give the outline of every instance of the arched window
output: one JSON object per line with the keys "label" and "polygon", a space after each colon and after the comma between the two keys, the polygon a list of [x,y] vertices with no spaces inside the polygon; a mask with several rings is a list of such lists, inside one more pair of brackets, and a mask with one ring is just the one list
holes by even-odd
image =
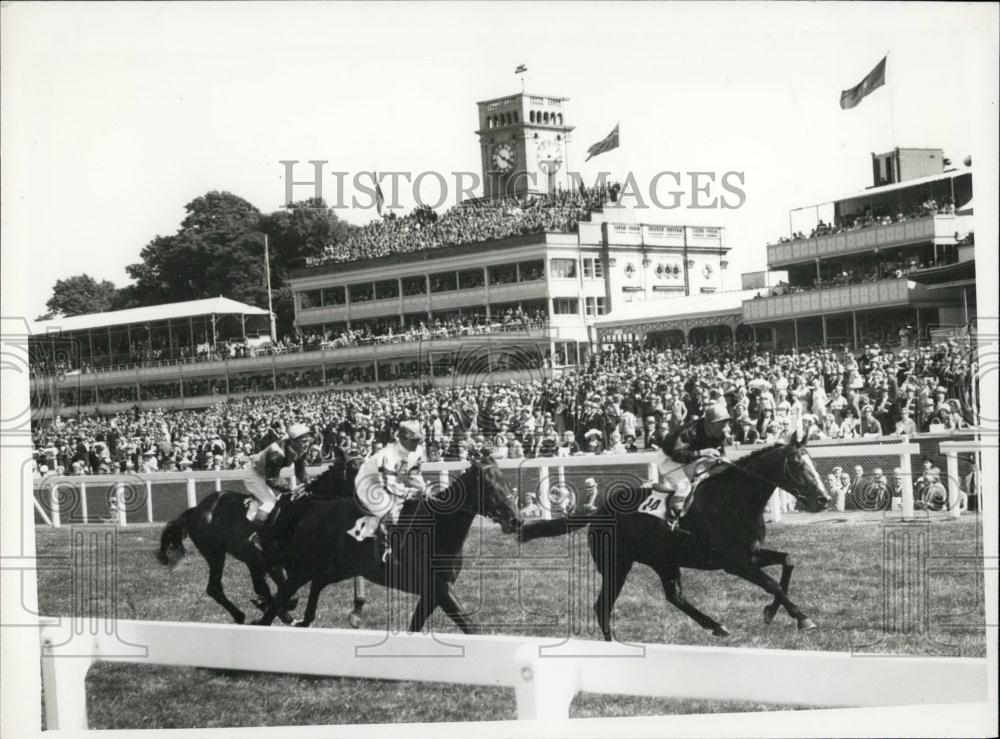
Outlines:
{"label": "arched window", "polygon": [[518,112],[515,111],[513,114],[513,123],[517,124],[518,122],[519,124],[519,116]]}
{"label": "arched window", "polygon": [[505,114],[504,115],[504,125],[510,125],[511,122],[511,118],[509,113]]}
{"label": "arched window", "polygon": [[535,123],[535,111],[531,110],[533,111],[529,111],[529,122],[531,123]]}
{"label": "arched window", "polygon": [[549,121],[549,114],[548,112],[544,112],[543,117],[543,123],[548,125]]}
{"label": "arched window", "polygon": [[558,121],[558,125],[560,125],[560,127],[563,123],[563,116],[560,112],[557,116]]}

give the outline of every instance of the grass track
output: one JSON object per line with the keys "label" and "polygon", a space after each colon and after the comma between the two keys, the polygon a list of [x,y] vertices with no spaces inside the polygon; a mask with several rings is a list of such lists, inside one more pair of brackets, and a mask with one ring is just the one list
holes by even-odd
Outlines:
{"label": "grass track", "polygon": [[[790,595],[820,626],[816,631],[801,634],[784,611],[767,627],[760,611],[769,599],[753,586],[721,573],[684,572],[684,592],[692,602],[727,625],[734,635],[724,641],[715,639],[665,602],[655,573],[641,566],[633,570],[616,607],[616,635],[625,641],[788,649],[848,650],[978,657],[986,655],[981,571],[981,521],[973,514],[956,521],[940,518],[901,528],[897,520],[873,514],[793,514],[769,530],[769,546],[792,553],[796,562]],[[512,689],[251,673],[228,673],[190,668],[105,664],[96,666],[87,678],[90,727],[119,729],[492,720],[516,718]],[[521,548],[491,524],[474,528],[465,551],[470,558],[456,589],[467,606],[499,633],[565,637],[568,612],[581,613],[580,638],[599,638],[590,610],[599,584],[581,536],[532,542]],[[117,531],[116,603],[105,602],[100,594],[74,597],[74,583],[64,570],[43,570],[38,573],[39,604],[44,615],[104,614],[109,605],[123,618],[227,623],[228,615],[204,594],[208,567],[187,541],[190,555],[171,571],[153,560],[161,526],[140,525]],[[777,706],[588,695],[579,695],[571,708],[572,717],[648,715],[773,709]],[[917,602],[917,591],[885,573],[900,572],[901,562],[884,558],[886,537],[908,533],[913,564],[912,544],[927,542],[927,612],[910,608],[916,619],[885,621],[885,603]],[[73,536],[111,533],[108,527],[82,526],[58,530],[39,527],[36,534],[39,555],[76,555],[85,564],[94,551],[72,546]],[[344,628],[352,590],[348,582],[324,590],[316,627]],[[252,614],[250,582],[242,565],[230,559],[224,582],[231,599]],[[390,612],[384,589],[369,586],[368,628],[381,628]],[[434,628],[444,632],[456,630],[440,613],[434,615]],[[570,589],[569,557],[584,565]],[[398,618],[405,622],[414,600],[403,595]]]}

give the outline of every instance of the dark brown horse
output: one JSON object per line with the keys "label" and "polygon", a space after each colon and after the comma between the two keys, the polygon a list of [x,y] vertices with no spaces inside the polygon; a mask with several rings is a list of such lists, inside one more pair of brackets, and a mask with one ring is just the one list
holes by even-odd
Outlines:
{"label": "dark brown horse", "polygon": [[[587,528],[592,559],[602,575],[602,587],[594,608],[605,640],[612,640],[610,614],[634,563],[649,565],[659,575],[666,599],[715,636],[728,636],[727,629],[686,600],[682,594],[680,569],[723,570],[757,585],[773,596],[773,602],[764,608],[764,620],[770,624],[780,605],[796,620],[800,629],[815,629],[815,624],[787,597],[793,564],[788,554],[762,547],[765,539],[764,511],[776,486],[794,494],[802,507],[813,512],[823,509],[830,502],[814,465],[797,437],[787,444],[764,447],[704,480],[697,488],[690,507],[681,525],[689,534],[667,535],[660,520],[639,510],[649,492],[637,486],[610,492],[594,514],[524,524],[519,535],[522,541],[564,534],[575,528]],[[762,567],[782,565],[780,584],[764,572]]]}
{"label": "dark brown horse", "polygon": [[[267,581],[268,575],[279,587],[285,580],[282,569],[288,549],[282,540],[288,538],[309,495],[295,502],[284,502],[274,528],[277,546],[267,548],[267,557],[248,540],[256,526],[246,518],[246,504],[250,495],[231,491],[224,491],[211,494],[167,524],[163,530],[156,560],[165,565],[175,562],[186,553],[183,540],[187,535],[210,567],[206,593],[229,612],[236,623],[245,623],[246,614],[229,600],[223,588],[222,579],[227,553],[247,566],[257,598],[253,603],[263,611],[272,603],[272,594]],[[361,460],[350,460],[341,452],[330,467],[305,487],[310,495],[344,498],[353,498],[353,482]],[[361,622],[361,610],[365,601],[362,583],[358,581],[355,586],[354,609],[351,614],[351,625],[358,626]],[[278,615],[283,622],[291,623],[291,616],[286,612],[295,608],[295,602],[290,600]]]}
{"label": "dark brown horse", "polygon": [[410,621],[409,631],[419,631],[438,605],[466,633],[478,632],[478,627],[454,595],[452,586],[461,571],[463,546],[476,515],[483,515],[500,524],[504,533],[515,533],[519,524],[517,511],[508,488],[494,461],[473,461],[451,485],[436,495],[406,502],[390,535],[395,556],[385,563],[377,556],[374,538],[357,541],[347,533],[363,513],[354,500],[311,500],[300,516],[293,535],[287,564],[288,578],[280,587],[270,606],[256,623],[268,625],[302,586],[311,583],[307,607],[297,626],[308,626],[314,621],[320,592],[329,584],[360,576],[378,584],[419,595],[419,601]]}

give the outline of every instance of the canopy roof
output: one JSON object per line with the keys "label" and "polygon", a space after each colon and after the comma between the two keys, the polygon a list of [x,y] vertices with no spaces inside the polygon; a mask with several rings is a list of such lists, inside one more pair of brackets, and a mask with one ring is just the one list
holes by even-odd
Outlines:
{"label": "canopy roof", "polygon": [[769,288],[759,288],[652,300],[628,304],[596,320],[595,326],[605,328],[655,320],[670,320],[717,315],[721,316],[742,313],[742,301],[753,299],[759,292],[766,298],[769,293]]}
{"label": "canopy roof", "polygon": [[32,323],[32,335],[41,335],[57,331],[68,332],[117,326],[131,324],[141,324],[210,315],[269,315],[266,310],[220,296],[214,298],[163,304],[129,309],[87,314]]}

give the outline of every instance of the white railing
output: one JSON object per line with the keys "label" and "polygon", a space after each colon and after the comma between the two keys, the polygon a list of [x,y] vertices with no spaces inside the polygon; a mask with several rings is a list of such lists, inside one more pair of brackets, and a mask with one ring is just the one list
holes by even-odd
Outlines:
{"label": "white railing", "polygon": [[[35,506],[43,520],[57,527],[61,525],[60,489],[65,486],[79,490],[83,523],[89,523],[87,514],[88,487],[115,486],[114,506],[117,524],[124,526],[128,523],[125,504],[126,488],[131,485],[145,486],[146,521],[153,523],[153,483],[185,482],[189,508],[197,504],[196,482],[212,480],[216,491],[222,490],[224,481],[236,482],[244,479],[245,473],[241,471],[175,471],[169,472],[130,474],[125,481],[122,475],[44,478],[40,482],[40,490],[48,492],[49,516],[36,498]],[[657,480],[656,462],[657,456],[653,451],[636,453],[507,459],[496,460],[502,470],[538,470],[537,496],[543,519],[552,517],[551,489],[566,490],[566,470],[582,467],[601,467],[646,466],[645,480]],[[919,445],[906,439],[886,437],[886,443],[872,444],[850,444],[807,447],[811,456],[818,459],[827,458],[849,459],[876,456],[898,457],[899,463],[895,469],[900,477],[900,509],[903,517],[912,517],[914,513],[913,473],[910,456],[921,454]],[[956,501],[961,494],[958,488],[957,453],[976,450],[975,442],[941,442],[942,451],[949,455],[947,488]],[[441,486],[447,486],[451,473],[459,473],[467,467],[468,462],[427,462],[422,468],[427,477],[437,473]],[[782,516],[781,494],[777,490],[768,505],[772,522],[779,523]],[[728,447],[727,456],[732,459],[739,459],[762,447],[758,446]],[[960,514],[960,505],[949,503],[949,510],[954,517]],[[308,469],[310,476],[321,474],[323,466]],[[840,499],[838,508],[842,511],[844,501]]]}
{"label": "white railing", "polygon": [[987,660],[934,657],[863,656],[851,653],[630,644],[508,636],[473,636],[452,634],[404,635],[387,632],[326,629],[298,629],[171,622],[55,618],[41,631],[44,702],[47,729],[87,730],[86,674],[95,662],[107,661],[356,678],[514,687],[518,719],[567,719],[570,705],[577,692],[768,703],[820,707],[849,707],[979,703],[987,701]]}

